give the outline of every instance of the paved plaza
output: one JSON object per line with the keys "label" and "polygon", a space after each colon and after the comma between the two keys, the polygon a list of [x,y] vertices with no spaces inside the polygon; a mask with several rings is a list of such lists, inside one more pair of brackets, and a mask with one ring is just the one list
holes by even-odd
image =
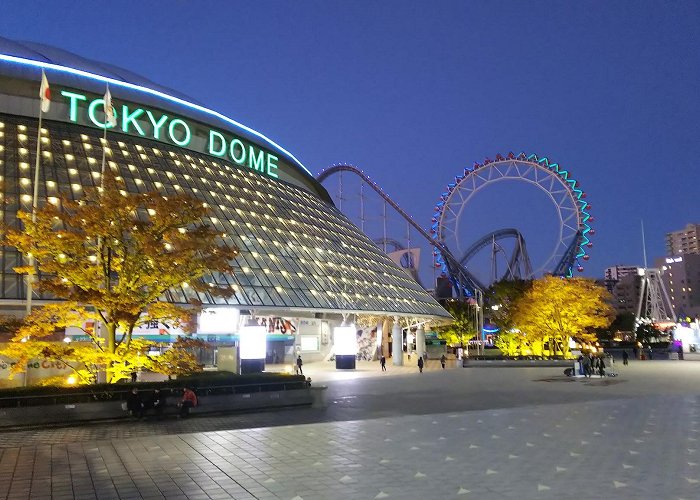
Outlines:
{"label": "paved plaza", "polygon": [[421,375],[412,367],[392,367],[383,375],[374,364],[359,365],[357,372],[336,372],[321,365],[307,367],[312,379],[328,385],[328,408],[197,418],[181,421],[98,424],[72,428],[13,431],[0,434],[0,498],[95,498],[99,499],[158,498],[206,499],[210,498],[310,500],[314,499],[565,498],[699,498],[700,477],[700,362],[635,362],[614,379],[565,379],[557,368],[453,368],[443,371],[433,365]]}

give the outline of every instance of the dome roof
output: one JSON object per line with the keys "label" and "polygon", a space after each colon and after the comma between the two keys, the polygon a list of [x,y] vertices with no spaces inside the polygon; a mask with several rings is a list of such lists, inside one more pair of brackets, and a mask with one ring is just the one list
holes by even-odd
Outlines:
{"label": "dome roof", "polygon": [[8,56],[0,60],[0,74],[22,80],[39,81],[38,69],[45,66],[47,75],[51,84],[63,85],[100,95],[105,92],[105,82],[110,83],[111,97],[168,111],[235,134],[278,153],[284,158],[307,179],[314,179],[313,174],[290,152],[263,134],[212,109],[181,93],[155,83],[130,71],[108,64],[91,60],[62,49],[38,43],[11,40],[0,36],[0,56]]}
{"label": "dome roof", "polygon": [[59,48],[35,42],[11,40],[0,36],[0,53],[68,67],[85,71],[116,80],[153,89],[196,104],[201,104],[190,97],[174,90],[160,85],[144,77],[123,68],[89,59]]}

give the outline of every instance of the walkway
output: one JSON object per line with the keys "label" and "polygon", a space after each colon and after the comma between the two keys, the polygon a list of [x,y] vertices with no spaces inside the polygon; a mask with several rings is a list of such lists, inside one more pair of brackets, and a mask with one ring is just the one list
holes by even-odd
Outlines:
{"label": "walkway", "polygon": [[[700,363],[668,362],[637,363],[615,380],[570,381],[549,370],[520,369],[436,369],[420,375],[399,369],[400,377],[372,372],[369,365],[364,380],[328,381],[331,390],[352,393],[358,401],[352,412],[360,412],[363,402],[382,390],[382,396],[397,412],[389,416],[375,417],[389,410],[368,404],[362,419],[340,420],[343,409],[331,398],[328,412],[334,421],[302,423],[324,415],[296,411],[158,423],[140,422],[114,434],[90,435],[90,428],[14,433],[0,435],[0,498],[163,498],[304,499],[423,499],[442,498],[517,499],[562,498],[697,498],[700,473],[700,396],[687,390],[697,384],[687,377],[700,369]],[[492,408],[436,412],[441,397],[452,397],[462,379],[473,381],[473,392],[490,379],[493,392],[514,390],[510,397],[481,403]],[[261,422],[254,427],[231,430],[239,423]],[[552,394],[565,403],[553,405]],[[431,401],[432,407],[410,409]],[[330,370],[327,377],[341,376]],[[675,387],[665,382],[676,379]],[[314,376],[324,378],[321,369]]]}

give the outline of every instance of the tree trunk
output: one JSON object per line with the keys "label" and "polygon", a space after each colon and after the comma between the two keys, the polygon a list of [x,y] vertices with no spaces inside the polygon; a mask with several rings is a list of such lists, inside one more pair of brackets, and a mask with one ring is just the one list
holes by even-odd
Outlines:
{"label": "tree trunk", "polygon": [[[112,324],[106,324],[107,342],[107,350],[110,354],[114,354],[116,350],[116,325]],[[112,362],[111,360],[106,368],[106,382],[111,384],[113,377]]]}

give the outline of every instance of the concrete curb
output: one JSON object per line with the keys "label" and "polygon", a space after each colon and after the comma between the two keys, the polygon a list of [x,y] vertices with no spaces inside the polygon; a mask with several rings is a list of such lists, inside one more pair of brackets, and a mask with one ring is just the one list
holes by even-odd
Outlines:
{"label": "concrete curb", "polygon": [[[98,402],[49,405],[0,409],[0,429],[50,425],[69,425],[75,423],[125,419],[129,417],[122,407],[122,401]],[[292,390],[223,395],[211,395],[200,397],[200,405],[192,410],[192,415],[204,415],[222,413],[232,413],[290,407],[308,407],[321,408],[325,407],[325,387]],[[176,398],[170,398],[169,404],[166,410],[166,415],[175,414]]]}

